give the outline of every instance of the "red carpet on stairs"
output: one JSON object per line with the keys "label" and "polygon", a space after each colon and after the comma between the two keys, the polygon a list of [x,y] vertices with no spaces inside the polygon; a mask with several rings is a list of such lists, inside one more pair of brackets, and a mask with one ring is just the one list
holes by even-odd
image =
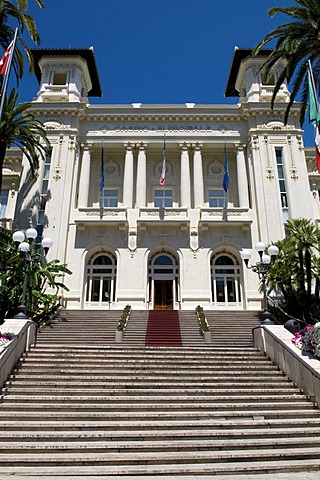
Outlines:
{"label": "red carpet on stairs", "polygon": [[173,310],[162,311],[158,310],[153,310],[149,312],[145,343],[146,346],[182,346],[182,345],[178,312]]}

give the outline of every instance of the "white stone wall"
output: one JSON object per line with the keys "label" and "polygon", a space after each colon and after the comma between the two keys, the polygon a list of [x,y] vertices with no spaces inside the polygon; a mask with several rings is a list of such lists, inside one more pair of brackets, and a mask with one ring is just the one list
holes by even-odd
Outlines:
{"label": "white stone wall", "polygon": [[[170,253],[178,260],[178,274],[174,284],[174,308],[192,309],[200,303],[207,309],[258,309],[261,305],[257,275],[245,269],[241,262],[239,250],[252,248],[260,239],[267,244],[284,237],[284,216],[281,204],[275,149],[282,148],[289,218],[308,217],[316,220],[319,216],[319,200],[311,193],[301,132],[297,124],[297,114],[293,115],[286,127],[282,121],[287,95],[285,88],[282,107],[273,113],[263,98],[255,61],[247,70],[241,70],[239,84],[248,95],[243,97],[239,105],[138,105],[89,105],[37,100],[33,105],[34,114],[46,124],[52,148],[52,156],[46,216],[45,233],[55,240],[48,258],[59,258],[74,274],[64,280],[71,290],[65,294],[70,308],[122,308],[129,303],[136,309],[146,309],[154,306],[149,273],[149,261],[157,252]],[[111,305],[86,302],[85,295],[88,259],[97,252],[113,254],[117,260],[116,296]],[[241,301],[220,303],[212,301],[210,260],[220,253],[232,258],[240,276]],[[16,215],[16,222],[26,222],[29,216],[36,223],[38,205],[36,200],[41,188],[42,172],[40,168],[38,178],[22,196],[21,208]],[[167,174],[165,188],[173,188],[173,206],[163,210],[154,207],[154,190],[160,189],[159,180],[162,164],[164,136],[166,140]],[[228,157],[230,181],[227,197],[227,210],[209,207],[208,189],[222,189],[225,145]],[[119,189],[118,208],[99,209],[99,191],[102,145],[104,149],[105,186]],[[77,75],[77,89],[81,90],[81,77]],[[49,74],[44,61],[45,83]]]}

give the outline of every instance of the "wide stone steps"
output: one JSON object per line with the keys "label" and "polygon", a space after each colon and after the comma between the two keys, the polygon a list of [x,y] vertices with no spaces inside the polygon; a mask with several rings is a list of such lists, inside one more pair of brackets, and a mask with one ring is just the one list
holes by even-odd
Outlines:
{"label": "wide stone steps", "polygon": [[305,460],[312,459],[319,460],[320,466],[319,451],[319,446],[306,446],[302,452],[300,447],[291,447],[290,450],[281,447],[266,449],[261,448],[257,450],[217,451],[159,452],[131,452],[127,453],[103,452],[73,452],[61,453],[63,452],[38,453],[36,457],[31,453],[20,453],[18,457],[14,454],[6,453],[0,453],[0,463],[2,466],[13,465],[17,466],[27,464],[44,466],[49,465],[59,466],[64,465],[81,466],[94,464],[96,466],[100,464],[104,466],[121,464],[122,469],[124,465],[147,465],[151,463],[154,465],[170,465],[211,463],[224,461],[230,463],[235,459],[239,461],[243,460],[247,461],[264,460],[273,460],[275,455],[280,456],[289,460]]}
{"label": "wide stone steps", "polygon": [[68,321],[56,320],[41,331],[38,345],[22,358],[3,389],[0,401],[0,465],[8,478],[66,479],[129,478],[152,479],[156,477],[211,480],[220,474],[227,476],[269,473],[316,471],[320,468],[320,412],[310,400],[285,377],[279,369],[247,343],[235,345],[174,347],[146,347],[141,346],[143,328],[131,336],[132,346],[124,342],[120,345],[114,343],[114,329],[109,343],[104,343],[109,334],[93,328],[94,320],[80,323],[81,335],[75,335],[76,319],[68,317]]}
{"label": "wide stone steps", "polygon": [[[161,465],[123,465],[119,464],[115,466],[93,465],[88,466],[84,465],[78,466],[56,466],[52,471],[52,465],[46,467],[42,466],[37,466],[37,477],[48,478],[60,477],[62,480],[66,477],[90,479],[103,476],[109,480],[116,480],[116,478],[135,478],[154,478],[159,475],[161,476],[166,475],[171,479],[180,475],[185,480],[186,478],[194,480],[194,475],[201,476],[207,480],[215,480],[218,475],[236,475],[254,473],[259,474],[264,473],[275,474],[285,472],[317,472],[320,467],[320,460],[316,459],[297,460],[293,464],[292,460],[284,460],[280,463],[276,461],[243,461],[238,462],[234,461],[230,462],[199,464],[178,465],[174,464]],[[6,475],[18,475],[27,477],[28,479],[33,478],[34,472],[34,466],[28,466],[24,465],[20,467],[16,466],[12,467],[6,466]]]}
{"label": "wide stone steps", "polygon": [[[177,451],[198,451],[203,448],[220,450],[227,447],[230,450],[252,449],[263,448],[268,449],[298,447],[301,445],[301,437],[294,437],[292,438],[282,438],[276,439],[272,438],[248,439],[223,439],[211,440],[205,438],[201,439],[201,447],[197,439],[191,440],[180,439],[178,440],[169,439],[149,440],[148,443],[137,439],[133,445],[128,441],[104,441],[98,440],[92,441],[73,441],[63,440],[59,441],[49,440],[36,441],[27,439],[23,442],[9,442],[5,439],[0,444],[0,453],[21,453],[21,449],[27,452],[31,452],[35,450],[40,453],[51,452],[79,452],[83,451],[90,452],[111,452],[134,451],[162,452],[169,451],[173,448]],[[318,447],[319,438],[319,437],[303,438],[304,446],[311,447]]]}
{"label": "wide stone steps", "polygon": [[[269,408],[242,411],[238,410],[232,411],[209,411],[209,408],[205,410],[201,409],[197,410],[194,406],[188,408],[184,407],[182,412],[177,408],[170,411],[164,410],[160,410],[147,412],[139,410],[132,412],[125,411],[123,412],[114,411],[112,415],[113,420],[125,421],[148,420],[160,419],[161,421],[166,420],[182,420],[223,419],[230,419],[259,418],[268,419],[272,418],[291,419],[295,411],[292,406],[285,411],[283,409],[277,410],[273,405],[269,411]],[[37,412],[19,411],[15,410],[15,412],[0,413],[0,419],[10,421],[50,421],[69,420],[84,421],[109,420],[110,416],[110,412],[96,411],[81,411],[83,412],[53,410],[44,412]],[[303,411],[298,414],[303,418],[314,418],[315,415],[314,408],[304,406]]]}

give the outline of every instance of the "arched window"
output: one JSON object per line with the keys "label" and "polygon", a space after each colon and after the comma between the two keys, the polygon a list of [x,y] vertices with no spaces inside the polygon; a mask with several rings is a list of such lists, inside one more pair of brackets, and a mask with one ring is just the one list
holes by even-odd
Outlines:
{"label": "arched window", "polygon": [[233,305],[241,303],[240,269],[237,259],[230,254],[219,254],[211,258],[211,270],[212,292],[212,302],[220,306],[233,304]]}
{"label": "arched window", "polygon": [[117,268],[116,259],[112,254],[102,253],[104,254],[99,253],[90,258],[87,265],[87,275],[86,298],[86,302],[97,304],[109,303],[115,301],[115,291]]}

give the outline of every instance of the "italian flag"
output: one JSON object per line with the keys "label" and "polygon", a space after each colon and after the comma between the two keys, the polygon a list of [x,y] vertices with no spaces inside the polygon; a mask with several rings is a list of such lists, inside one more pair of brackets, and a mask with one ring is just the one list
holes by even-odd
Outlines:
{"label": "italian flag", "polygon": [[319,103],[317,97],[314,79],[310,59],[308,62],[308,76],[309,98],[309,115],[310,123],[314,125],[315,131],[315,144],[316,158],[318,173],[320,173],[320,112]]}

